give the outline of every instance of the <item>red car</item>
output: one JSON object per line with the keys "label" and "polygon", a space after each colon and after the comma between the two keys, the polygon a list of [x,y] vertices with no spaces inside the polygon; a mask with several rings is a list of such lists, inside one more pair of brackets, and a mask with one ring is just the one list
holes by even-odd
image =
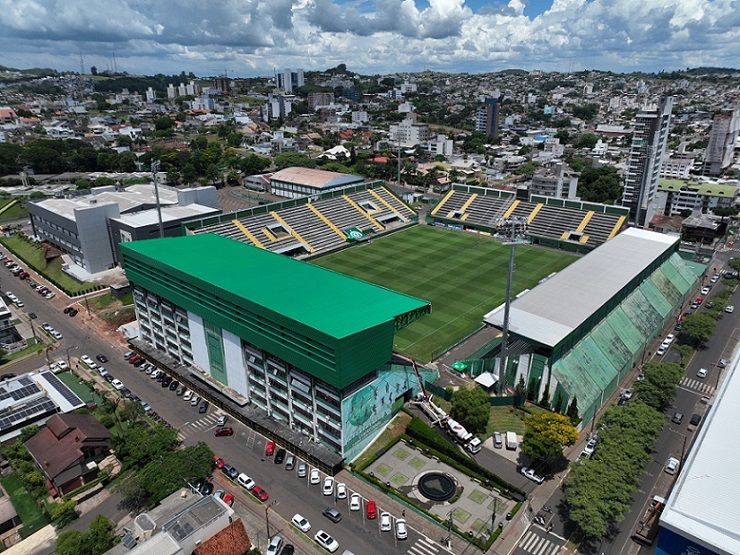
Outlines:
{"label": "red car", "polygon": [[226,494],[222,499],[224,503],[226,503],[229,507],[233,506],[235,500],[232,494]]}
{"label": "red car", "polygon": [[695,302],[699,305],[701,305],[703,302],[703,297],[698,297]]}
{"label": "red car", "polygon": [[275,453],[276,444],[274,441],[270,441],[266,444],[265,455],[267,456],[271,456]]}
{"label": "red car", "polygon": [[217,455],[214,455],[214,466],[219,469],[223,468],[226,462]]}
{"label": "red car", "polygon": [[376,519],[377,517],[377,511],[376,502],[372,500],[368,500],[367,502],[366,509],[366,513],[367,519]]}
{"label": "red car", "polygon": [[258,486],[254,486],[252,490],[251,491],[253,495],[261,501],[266,501],[269,497],[266,491],[262,489],[262,488]]}
{"label": "red car", "polygon": [[229,427],[218,427],[217,429],[216,427],[214,434],[216,437],[229,436],[233,435],[233,428]]}
{"label": "red car", "polygon": [[138,362],[143,360],[143,357],[139,355],[135,355],[129,359],[128,360],[129,364],[134,364]]}

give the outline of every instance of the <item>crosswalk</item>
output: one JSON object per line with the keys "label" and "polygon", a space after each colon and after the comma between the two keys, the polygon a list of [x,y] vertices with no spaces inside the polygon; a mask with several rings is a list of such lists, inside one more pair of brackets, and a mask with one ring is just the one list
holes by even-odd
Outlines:
{"label": "crosswalk", "polygon": [[411,547],[406,553],[412,555],[436,555],[439,551],[439,546],[427,538],[425,537],[420,537]]}
{"label": "crosswalk", "polygon": [[535,555],[556,555],[562,546],[557,544],[545,537],[538,535],[534,530],[530,529],[521,540],[518,547],[528,553]]}
{"label": "crosswalk", "polygon": [[200,419],[186,423],[180,427],[178,434],[178,440],[182,441],[193,433],[210,429],[215,428],[217,419],[222,413],[219,411],[214,410]]}
{"label": "crosswalk", "polygon": [[713,393],[715,388],[701,380],[685,377],[681,380],[680,385],[686,388],[694,390],[709,395]]}

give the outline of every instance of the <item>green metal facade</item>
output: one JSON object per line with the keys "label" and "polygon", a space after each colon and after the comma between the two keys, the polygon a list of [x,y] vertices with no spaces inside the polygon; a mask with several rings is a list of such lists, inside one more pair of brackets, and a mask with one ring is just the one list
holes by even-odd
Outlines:
{"label": "green metal facade", "polygon": [[[431,311],[430,303],[277,254],[212,234],[125,243],[121,245],[124,266],[129,281],[203,318],[209,325],[223,328],[298,367],[341,390],[391,359],[395,329],[409,311],[420,315]],[[218,346],[208,344],[211,361],[218,358]]]}

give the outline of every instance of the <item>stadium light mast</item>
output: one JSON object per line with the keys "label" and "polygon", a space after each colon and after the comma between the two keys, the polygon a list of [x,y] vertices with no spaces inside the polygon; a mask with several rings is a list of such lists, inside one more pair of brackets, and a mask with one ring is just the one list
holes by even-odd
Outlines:
{"label": "stadium light mast", "polygon": [[506,369],[508,360],[509,326],[510,309],[513,277],[515,254],[515,247],[517,243],[517,232],[523,234],[526,230],[528,222],[526,218],[521,218],[517,217],[507,219],[503,225],[508,225],[510,234],[510,241],[504,245],[508,244],[510,249],[507,284],[506,290],[502,336],[501,361],[499,381],[499,395],[503,396],[506,385]]}

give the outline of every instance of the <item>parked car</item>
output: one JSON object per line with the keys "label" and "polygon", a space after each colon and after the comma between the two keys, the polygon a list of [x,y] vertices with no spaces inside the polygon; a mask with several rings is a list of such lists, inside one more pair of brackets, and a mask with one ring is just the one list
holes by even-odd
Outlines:
{"label": "parked car", "polygon": [[331,553],[333,553],[338,550],[339,546],[338,542],[330,535],[323,530],[319,530],[314,537],[315,541],[322,547]]}
{"label": "parked car", "polygon": [[705,378],[707,375],[707,370],[704,368],[700,368],[697,372],[697,377],[701,378]]}
{"label": "parked car", "polygon": [[702,416],[698,414],[693,414],[690,420],[690,426],[694,426],[695,427],[699,425],[702,419]]}
{"label": "parked car", "polygon": [[174,391],[177,390],[180,385],[180,382],[176,380],[175,380],[170,383],[169,388],[170,391]]}
{"label": "parked car", "polygon": [[403,540],[408,538],[408,532],[405,518],[401,518],[396,520],[396,538],[399,540]]}
{"label": "parked car", "polygon": [[596,439],[590,439],[584,448],[583,453],[589,456],[590,457],[593,453],[595,449],[596,441]]}
{"label": "parked car", "polygon": [[298,465],[297,476],[300,478],[305,478],[307,475],[308,471],[308,467],[307,463],[301,461]]}
{"label": "parked car", "polygon": [[246,473],[242,473],[238,475],[237,480],[240,486],[241,486],[249,491],[253,489],[256,485],[253,479],[246,474]]}
{"label": "parked car", "polygon": [[265,555],[278,555],[280,549],[283,543],[283,538],[279,535],[275,535],[270,542]]}
{"label": "parked car", "polygon": [[185,395],[187,390],[186,386],[181,386],[178,390],[177,388],[176,394],[177,396],[181,396]]}
{"label": "parked car", "polygon": [[225,464],[222,468],[221,471],[231,479],[234,480],[238,477],[239,473],[239,471],[234,467],[229,464]]}
{"label": "parked car", "polygon": [[188,401],[190,401],[194,395],[192,391],[188,390],[184,395],[183,400]]}
{"label": "parked car", "polygon": [[310,474],[309,483],[313,485],[319,484],[320,482],[320,473],[318,469],[314,468],[312,468]]}
{"label": "parked car", "polygon": [[217,437],[229,436],[233,435],[233,428],[229,427],[217,427],[215,430],[214,435]]}
{"label": "parked car", "polygon": [[290,471],[294,470],[295,466],[296,457],[292,454],[288,454],[285,465],[285,469],[286,471]]}
{"label": "parked car", "polygon": [[199,404],[201,400],[200,396],[196,395],[192,397],[192,398],[190,401],[190,405],[194,407],[199,405]]}
{"label": "parked car", "polygon": [[276,464],[281,464],[284,462],[286,454],[286,450],[283,448],[279,448],[281,449],[278,449],[275,455],[274,462]]}
{"label": "parked car", "polygon": [[734,311],[734,307],[733,305],[729,305],[725,308],[725,312],[728,313],[733,313]]}
{"label": "parked car", "polygon": [[217,455],[214,455],[214,466],[219,469],[223,468],[225,464],[226,464],[224,460]]}
{"label": "parked car", "polygon": [[520,471],[522,475],[535,482],[541,485],[544,481],[544,477],[537,475],[533,468],[526,467],[522,467]]}
{"label": "parked car", "polygon": [[390,531],[392,528],[392,523],[391,516],[389,512],[382,512],[380,516],[380,531]]}
{"label": "parked car", "polygon": [[254,486],[251,491],[252,495],[253,495],[258,499],[263,502],[267,501],[269,497],[269,496],[266,491],[259,486]]}
{"label": "parked car", "polygon": [[203,401],[200,405],[198,410],[199,414],[203,414],[207,412],[209,405],[208,401]]}
{"label": "parked car", "polygon": [[111,383],[111,384],[114,388],[118,390],[122,390],[125,387],[123,383],[118,379],[114,379]]}
{"label": "parked car", "polygon": [[366,504],[366,518],[369,519],[373,519],[377,518],[377,509],[376,502],[372,500],[368,500]]}
{"label": "parked car", "polygon": [[672,418],[672,422],[676,424],[681,424],[684,416],[683,413],[676,411],[673,416]]}
{"label": "parked car", "polygon": [[340,482],[336,484],[336,497],[338,500],[341,499],[345,499],[347,496],[347,491],[346,484],[341,482]]}
{"label": "parked car", "polygon": [[357,493],[353,493],[350,498],[350,510],[353,511],[358,511],[361,509],[362,501],[361,495]]}
{"label": "parked car", "polygon": [[306,534],[311,528],[311,524],[306,518],[299,514],[295,514],[291,519],[291,523],[300,530]]}
{"label": "parked car", "polygon": [[333,494],[334,490],[334,479],[328,475],[324,480],[322,490],[323,495],[328,496]]}
{"label": "parked car", "polygon": [[274,441],[269,441],[266,445],[265,451],[265,455],[267,456],[271,456],[275,453],[276,444]]}
{"label": "parked car", "polygon": [[678,471],[679,463],[678,458],[670,457],[667,462],[665,468],[665,472],[672,475]]}
{"label": "parked car", "polygon": [[223,414],[219,416],[216,423],[217,426],[225,426],[226,421],[228,420],[228,416],[224,414]]}

